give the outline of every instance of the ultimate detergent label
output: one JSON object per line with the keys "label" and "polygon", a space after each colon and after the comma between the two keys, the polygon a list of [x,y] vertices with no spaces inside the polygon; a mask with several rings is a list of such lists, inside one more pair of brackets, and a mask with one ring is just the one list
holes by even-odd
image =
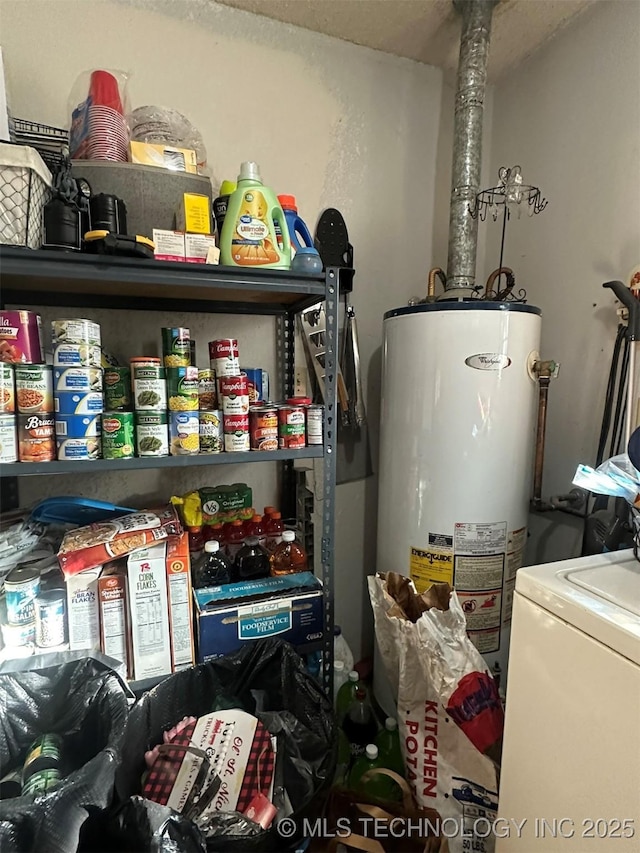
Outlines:
{"label": "ultimate detergent label", "polygon": [[271,238],[269,225],[267,224],[268,210],[268,205],[263,193],[255,189],[250,189],[245,192],[236,225],[235,233],[232,242],[232,253],[234,261],[239,265],[255,266],[260,265],[278,263],[280,258]]}

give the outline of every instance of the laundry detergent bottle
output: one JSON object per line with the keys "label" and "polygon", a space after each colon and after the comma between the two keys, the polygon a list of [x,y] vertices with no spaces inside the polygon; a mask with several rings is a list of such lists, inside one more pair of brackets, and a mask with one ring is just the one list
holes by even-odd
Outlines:
{"label": "laundry detergent bottle", "polygon": [[283,211],[274,192],[262,184],[258,165],[253,162],[242,162],[236,190],[230,196],[220,238],[221,261],[223,265],[271,269],[289,269],[291,260],[291,245]]}
{"label": "laundry detergent bottle", "polygon": [[314,248],[314,242],[310,232],[304,220],[299,216],[295,197],[291,195],[278,195],[278,200],[284,212],[292,249],[292,256],[303,248]]}

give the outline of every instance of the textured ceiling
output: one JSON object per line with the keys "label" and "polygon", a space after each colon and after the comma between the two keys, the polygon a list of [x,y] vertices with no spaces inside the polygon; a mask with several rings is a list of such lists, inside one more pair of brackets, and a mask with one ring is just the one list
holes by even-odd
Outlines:
{"label": "textured ceiling", "polygon": [[[221,3],[389,53],[437,66],[449,71],[456,69],[459,44],[459,21],[451,0],[216,0]],[[572,18],[596,0],[500,0],[494,12],[488,76],[494,81],[528,56]]]}

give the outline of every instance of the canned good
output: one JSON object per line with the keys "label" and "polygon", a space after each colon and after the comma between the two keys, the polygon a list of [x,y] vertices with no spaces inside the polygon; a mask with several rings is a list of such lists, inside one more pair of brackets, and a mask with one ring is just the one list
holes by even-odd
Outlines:
{"label": "canned good", "polygon": [[38,571],[32,568],[24,567],[18,567],[10,571],[4,582],[7,616],[7,620],[10,625],[23,625],[33,622],[35,617],[35,601],[40,591],[40,576]]}
{"label": "canned good", "polygon": [[166,368],[168,407],[169,411],[198,411],[198,392],[198,368],[191,366]]}
{"label": "canned good", "polygon": [[104,370],[104,398],[105,408],[110,411],[119,410],[125,410],[131,408],[131,370],[127,367],[110,367]]}
{"label": "canned good", "polygon": [[233,339],[221,339],[215,341],[209,342],[210,366],[214,371],[218,381],[223,376],[240,375],[239,360],[239,354],[237,340]]}
{"label": "canned good", "polygon": [[65,643],[66,599],[65,589],[55,589],[39,593],[36,599],[35,604],[36,644],[40,647],[47,648]]}
{"label": "canned good", "polygon": [[241,368],[241,374],[247,376],[248,394],[250,404],[255,404],[265,399],[263,395],[263,373],[262,369],[256,368]]}
{"label": "canned good", "polygon": [[51,324],[51,334],[54,345],[63,343],[82,344],[101,347],[101,333],[100,326],[96,323],[88,319],[76,318],[68,319],[65,318],[53,320]]}
{"label": "canned good", "polygon": [[98,392],[77,393],[71,392],[54,392],[54,410],[56,414],[63,415],[75,415],[100,414],[104,409],[102,393]]}
{"label": "canned good", "polygon": [[223,416],[221,411],[216,410],[214,411],[200,411],[199,416],[200,453],[221,453],[224,449],[223,426]]}
{"label": "canned good", "polygon": [[263,406],[261,407],[252,407],[250,410],[249,422],[250,420],[250,445],[252,450],[267,451],[278,450],[278,410],[273,407]]}
{"label": "canned good", "polygon": [[186,328],[162,328],[162,344],[164,364],[166,368],[185,367],[191,365],[191,345],[190,330]]}
{"label": "canned good", "polygon": [[143,356],[131,358],[129,361],[132,371],[137,366],[153,366],[162,367],[162,361],[159,357]]}
{"label": "canned good", "polygon": [[18,364],[38,364],[44,361],[43,354],[41,322],[40,315],[34,312],[19,310],[1,310],[0,315],[0,362]]}
{"label": "canned good", "polygon": [[31,415],[18,415],[18,434],[19,458],[21,462],[43,462],[55,460],[54,418],[54,414],[35,414]]}
{"label": "canned good", "polygon": [[102,455],[104,459],[125,459],[134,457],[134,415],[130,412],[104,412],[101,417],[102,443]]}
{"label": "canned good", "polygon": [[53,368],[53,375],[54,389],[57,391],[82,391],[86,392],[93,391],[102,391],[103,383],[103,372],[101,368],[94,367],[84,368]]}
{"label": "canned good", "polygon": [[102,358],[101,355],[101,347],[87,344],[65,343],[54,346],[53,361],[54,366],[59,367],[75,366],[78,367],[91,367],[89,366],[101,367]]}
{"label": "canned good", "polygon": [[33,646],[35,642],[35,636],[36,630],[35,621],[33,620],[20,625],[6,624],[4,622],[1,626],[2,640],[7,650],[11,650],[11,657],[15,657],[15,649],[22,647],[30,647],[29,655],[33,653]]}
{"label": "canned good", "polygon": [[163,411],[153,412],[135,412],[135,426],[137,455],[141,457],[150,456],[169,456],[169,448],[167,419],[167,413]]}
{"label": "canned good", "polygon": [[21,796],[33,796],[35,795],[42,796],[47,793],[57,784],[61,781],[61,775],[59,769],[47,769],[34,773],[22,787]]}
{"label": "canned good", "polygon": [[305,430],[305,408],[301,406],[285,405],[278,408],[278,441],[280,449],[294,449],[306,447]]}
{"label": "canned good", "polygon": [[171,455],[193,455],[199,453],[199,420],[198,413],[192,412],[169,412],[169,425],[170,451]]}
{"label": "canned good", "polygon": [[249,411],[249,402],[247,377],[243,375],[235,376],[221,376],[219,382],[219,388],[222,400],[222,410],[224,414],[229,415],[235,414],[248,415]]}
{"label": "canned good", "polygon": [[224,435],[225,451],[230,452],[237,452],[248,451],[250,448],[249,423],[249,414],[232,414],[230,415],[223,415]]}
{"label": "canned good", "polygon": [[200,411],[213,411],[217,409],[217,394],[216,390],[215,373],[209,368],[198,370],[198,385],[199,405],[198,407]]}
{"label": "canned good", "polygon": [[324,445],[324,435],[323,431],[324,421],[324,405],[314,405],[307,406],[306,413],[306,427],[307,445],[312,446]]}
{"label": "canned good", "polygon": [[55,433],[57,438],[93,438],[101,435],[101,424],[99,415],[56,415],[55,420]]}
{"label": "canned good", "polygon": [[133,379],[134,405],[137,410],[158,410],[167,408],[165,368],[154,365],[140,365],[136,364],[133,368]]}
{"label": "canned good", "polygon": [[0,462],[8,463],[17,461],[18,455],[16,429],[16,417],[13,415],[0,415]]}
{"label": "canned good", "polygon": [[0,363],[0,413],[5,414],[12,414],[16,412],[15,391],[15,378],[13,365],[9,364]]}
{"label": "canned good", "polygon": [[82,460],[95,460],[101,458],[101,442],[99,438],[77,438],[57,439],[57,456],[59,461]]}
{"label": "canned good", "polygon": [[16,393],[17,408],[19,413],[23,414],[40,413],[49,413],[53,411],[52,368],[48,365],[17,365],[15,369]]}

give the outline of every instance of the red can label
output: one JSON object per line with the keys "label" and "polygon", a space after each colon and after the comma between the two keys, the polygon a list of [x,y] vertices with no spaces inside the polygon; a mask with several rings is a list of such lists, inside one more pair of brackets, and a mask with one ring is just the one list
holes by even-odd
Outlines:
{"label": "red can label", "polygon": [[306,446],[305,425],[305,411],[303,407],[295,406],[284,406],[278,409],[278,427],[279,449],[289,449],[302,448]]}
{"label": "red can label", "polygon": [[222,376],[220,379],[220,391],[222,399],[222,410],[224,414],[229,415],[239,414],[240,415],[248,415],[249,411],[249,402],[247,377],[242,375],[234,376]]}
{"label": "red can label", "polygon": [[52,461],[56,459],[55,440],[54,416],[50,414],[34,414],[32,415],[19,415],[18,422],[19,457],[21,462],[39,462]]}
{"label": "red can label", "polygon": [[209,352],[211,360],[224,359],[237,359],[239,356],[238,344],[236,339],[220,339],[209,342]]}
{"label": "red can label", "polygon": [[275,408],[260,407],[250,411],[250,438],[252,450],[266,451],[270,451],[278,449],[278,414]]}
{"label": "red can label", "polygon": [[230,415],[224,415],[223,417],[224,433],[234,433],[238,432],[249,433],[249,415],[237,414],[232,414]]}
{"label": "red can label", "polygon": [[249,415],[234,415],[223,415],[224,435],[224,446],[226,452],[243,452],[250,450],[249,431]]}

